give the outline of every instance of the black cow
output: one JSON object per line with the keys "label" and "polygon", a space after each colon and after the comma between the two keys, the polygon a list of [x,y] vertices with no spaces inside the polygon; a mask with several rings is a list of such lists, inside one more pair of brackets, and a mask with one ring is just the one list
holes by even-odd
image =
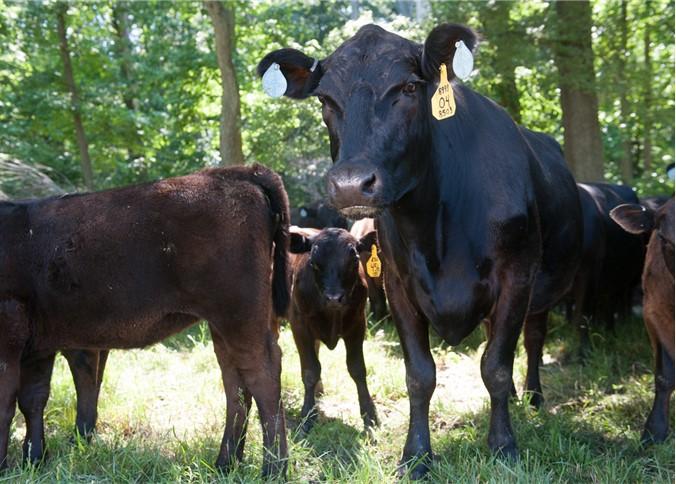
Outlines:
{"label": "black cow", "polygon": [[[0,468],[6,466],[10,426],[17,403],[27,422],[23,459],[39,461],[44,453],[43,411],[48,398],[53,359],[57,350],[127,348],[150,345],[202,319],[208,320],[228,402],[225,430],[216,465],[226,469],[243,455],[247,415],[254,397],[259,410],[265,450],[263,474],[284,473],[287,453],[280,384],[281,358],[273,316],[285,314],[289,301],[288,274],[288,201],[280,177],[263,166],[257,166],[207,170],[192,175],[102,192],[23,202],[0,202],[0,451]],[[75,361],[78,371],[98,376],[91,363]],[[88,381],[89,397],[98,395],[98,381]],[[96,420],[89,414],[83,432]],[[86,403],[96,410],[96,400],[91,398]]]}
{"label": "black cow", "polygon": [[649,234],[649,240],[642,280],[644,294],[643,307],[645,324],[653,349],[655,360],[655,395],[653,407],[647,420],[641,440],[645,444],[665,441],[669,431],[670,398],[674,391],[675,378],[674,373],[674,232],[675,228],[674,213],[674,199],[672,198],[655,211],[648,207],[637,205],[622,205],[612,210],[611,216],[621,227],[633,234]]}
{"label": "black cow", "polygon": [[514,458],[518,453],[508,411],[515,346],[525,319],[529,353],[535,353],[544,338],[544,315],[568,291],[579,263],[581,244],[581,216],[576,187],[556,142],[547,136],[520,129],[501,107],[458,82],[453,83],[456,107],[453,117],[439,121],[432,116],[430,102],[439,80],[440,64],[447,64],[450,80],[454,78],[451,63],[460,40],[471,50],[477,41],[474,32],[465,26],[446,24],[434,28],[422,46],[373,25],[363,27],[328,57],[318,62],[293,48],[268,53],[258,66],[262,75],[275,61],[288,82],[285,95],[294,98],[319,97],[330,138],[331,153],[334,163],[328,174],[329,200],[349,218],[375,217],[385,268],[385,285],[391,311],[402,343],[410,403],[410,424],[402,460],[414,464],[412,478],[426,473],[431,453],[428,417],[430,399],[436,386],[435,365],[429,346],[428,329],[430,325],[450,344],[456,345],[486,317],[489,321],[489,338],[481,363],[482,377],[492,399],[488,443],[491,450]]}
{"label": "black cow", "polygon": [[301,416],[304,420],[303,430],[308,433],[316,420],[315,405],[315,394],[321,381],[321,366],[318,358],[319,342],[323,343],[332,351],[342,337],[345,344],[348,371],[357,386],[360,411],[366,429],[378,424],[376,409],[367,387],[366,370],[363,353],[363,343],[366,331],[365,306],[367,291],[358,253],[366,251],[375,240],[375,232],[371,232],[358,241],[345,229],[329,228],[319,231],[292,228],[291,233],[290,251],[295,254],[291,263],[293,277],[291,307],[289,317],[294,338],[299,354],[305,394]]}
{"label": "black cow", "polygon": [[301,227],[310,228],[321,229],[329,227],[348,229],[348,220],[343,216],[333,207],[321,201],[317,201],[308,205],[292,208],[290,212],[291,216],[291,224]]}

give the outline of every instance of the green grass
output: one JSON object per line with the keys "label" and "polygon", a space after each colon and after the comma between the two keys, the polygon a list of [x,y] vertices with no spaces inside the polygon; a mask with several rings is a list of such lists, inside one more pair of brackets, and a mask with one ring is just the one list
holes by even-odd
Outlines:
{"label": "green grass", "polygon": [[[575,335],[557,316],[552,318],[542,373],[546,402],[544,411],[535,411],[522,401],[512,404],[513,423],[522,458],[514,464],[494,459],[487,449],[488,399],[480,377],[479,360],[484,343],[480,328],[459,347],[451,348],[434,339],[438,386],[431,405],[430,422],[436,459],[430,475],[435,482],[674,482],[674,441],[647,449],[639,447],[640,431],[653,399],[650,347],[642,323],[637,319],[618,326],[617,335],[595,334],[593,355],[584,367],[576,361]],[[227,477],[212,468],[222,436],[225,414],[225,400],[215,357],[205,326],[201,325],[147,350],[111,352],[102,391],[98,432],[91,444],[72,440],[76,398],[65,360],[58,358],[53,378],[52,395],[46,413],[48,459],[37,467],[20,467],[20,443],[25,429],[22,417],[15,418],[10,453],[12,468],[0,477],[0,482],[108,481],[113,482],[250,482],[258,479],[262,458],[261,434],[254,409],[244,459]],[[346,370],[344,347],[320,351],[325,392],[320,404],[320,416],[314,430],[305,437],[296,431],[303,394],[298,359],[289,327],[282,329],[280,341],[284,354],[282,382],[289,426],[289,480],[295,482],[358,482],[375,483],[396,481],[395,471],[406,436],[408,412],[403,363],[396,333],[389,322],[371,326],[365,350],[370,386],[383,425],[370,436],[364,435],[358,411],[356,390]],[[525,372],[525,354],[520,344],[514,370],[517,387],[521,386]]]}

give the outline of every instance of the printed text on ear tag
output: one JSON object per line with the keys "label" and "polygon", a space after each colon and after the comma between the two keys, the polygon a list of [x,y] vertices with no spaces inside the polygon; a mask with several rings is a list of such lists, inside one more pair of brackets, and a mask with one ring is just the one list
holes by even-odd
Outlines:
{"label": "printed text on ear tag", "polygon": [[441,64],[440,69],[440,78],[438,87],[431,100],[432,114],[438,120],[442,120],[450,117],[455,114],[456,106],[452,87],[447,78],[447,69],[446,64]]}
{"label": "printed text on ear tag", "polygon": [[374,243],[371,248],[371,255],[366,264],[366,270],[368,275],[372,278],[376,278],[380,276],[381,272],[381,262],[377,254],[377,247]]}

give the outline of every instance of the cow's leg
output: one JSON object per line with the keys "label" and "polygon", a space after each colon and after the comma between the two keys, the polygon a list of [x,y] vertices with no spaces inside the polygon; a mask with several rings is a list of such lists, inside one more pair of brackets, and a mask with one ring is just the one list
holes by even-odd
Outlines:
{"label": "cow's leg", "polygon": [[482,356],[481,365],[481,375],[491,399],[491,413],[488,440],[488,445],[491,450],[507,457],[517,458],[518,452],[510,421],[508,404],[512,385],[512,379],[514,354],[519,335],[527,312],[530,296],[530,287],[524,286],[519,287],[512,284],[507,284],[498,301],[491,325],[491,331],[486,348]]}
{"label": "cow's leg", "polygon": [[669,424],[669,418],[670,400],[674,390],[674,360],[660,343],[656,343],[655,348],[655,395],[653,407],[646,422],[641,441],[644,445],[656,442],[662,442],[667,439]]}
{"label": "cow's leg", "polygon": [[301,374],[304,387],[304,403],[301,411],[302,427],[303,432],[308,433],[313,427],[317,417],[315,396],[317,387],[321,380],[321,365],[318,358],[318,352],[319,346],[308,330],[306,324],[302,321],[292,323],[293,336],[299,354],[301,370]]}
{"label": "cow's leg", "polygon": [[45,443],[44,428],[44,410],[49,397],[51,377],[55,358],[55,352],[45,355],[32,355],[21,362],[20,383],[18,398],[18,406],[25,418],[26,424],[26,433],[22,448],[24,460],[32,464],[37,464],[44,456]]}
{"label": "cow's leg", "polygon": [[539,409],[544,400],[541,385],[539,368],[541,361],[545,339],[547,331],[547,325],[548,311],[538,314],[529,314],[526,319],[524,331],[524,341],[527,354],[527,373],[525,391],[530,394],[530,404]]}
{"label": "cow's leg", "polygon": [[376,409],[367,386],[366,375],[367,374],[363,354],[363,345],[365,330],[365,321],[349,334],[345,335],[344,339],[346,350],[346,361],[349,373],[357,387],[360,411],[366,429],[379,425]]}
{"label": "cow's leg", "polygon": [[216,463],[217,467],[226,470],[237,460],[241,460],[243,456],[248,420],[248,416],[251,406],[252,399],[251,394],[246,387],[237,368],[231,358],[224,340],[216,331],[212,330],[212,337],[214,344],[214,348],[221,371],[227,404],[225,429],[221,447]]}
{"label": "cow's leg", "polygon": [[21,356],[29,337],[30,325],[23,305],[12,300],[0,301],[0,347],[0,470],[6,468],[8,464],[7,459],[10,426],[15,412],[20,383]]}
{"label": "cow's leg", "polygon": [[400,471],[404,472],[404,466],[412,466],[409,476],[413,479],[422,478],[428,471],[432,456],[429,427],[429,404],[436,385],[436,367],[429,347],[428,324],[412,307],[406,298],[405,292],[398,281],[386,278],[387,294],[393,295],[390,299],[390,309],[401,341],[406,371],[406,381],[409,398],[410,415],[408,433],[402,457]]}
{"label": "cow's leg", "polygon": [[[264,456],[262,473],[264,477],[277,476],[285,476],[288,456],[284,411],[281,399],[281,350],[277,343],[277,334],[271,327],[272,323],[266,319],[259,321],[252,317],[244,321],[235,321],[230,324],[212,324],[212,333],[217,334],[216,339],[221,338],[220,344],[227,348],[228,359],[224,362],[228,366],[232,365],[238,372],[237,386],[241,385],[252,396],[256,403],[263,431]],[[224,434],[222,453],[219,457],[218,464],[227,463],[227,451],[232,448],[227,439],[228,435]],[[237,423],[233,417],[231,438],[237,442]],[[241,408],[235,413],[240,416],[243,412]],[[236,398],[239,403],[239,394]]]}
{"label": "cow's leg", "polygon": [[109,351],[85,350],[69,350],[62,352],[68,363],[72,374],[76,390],[77,400],[76,433],[89,440],[96,426],[98,398],[106,361]]}
{"label": "cow's leg", "polygon": [[368,276],[367,281],[368,297],[370,305],[370,310],[375,320],[379,321],[383,319],[387,316],[387,306],[385,293],[381,281],[374,280]]}

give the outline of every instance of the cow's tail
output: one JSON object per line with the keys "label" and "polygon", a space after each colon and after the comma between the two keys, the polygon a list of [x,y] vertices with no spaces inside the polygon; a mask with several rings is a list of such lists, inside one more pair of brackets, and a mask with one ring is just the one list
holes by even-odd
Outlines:
{"label": "cow's tail", "polygon": [[262,188],[269,202],[273,217],[273,238],[274,246],[272,284],[272,295],[273,309],[276,315],[280,317],[286,316],[290,300],[290,280],[288,276],[289,264],[288,254],[289,240],[289,204],[287,194],[280,176],[268,168],[255,163],[252,167],[252,171],[255,182]]}

